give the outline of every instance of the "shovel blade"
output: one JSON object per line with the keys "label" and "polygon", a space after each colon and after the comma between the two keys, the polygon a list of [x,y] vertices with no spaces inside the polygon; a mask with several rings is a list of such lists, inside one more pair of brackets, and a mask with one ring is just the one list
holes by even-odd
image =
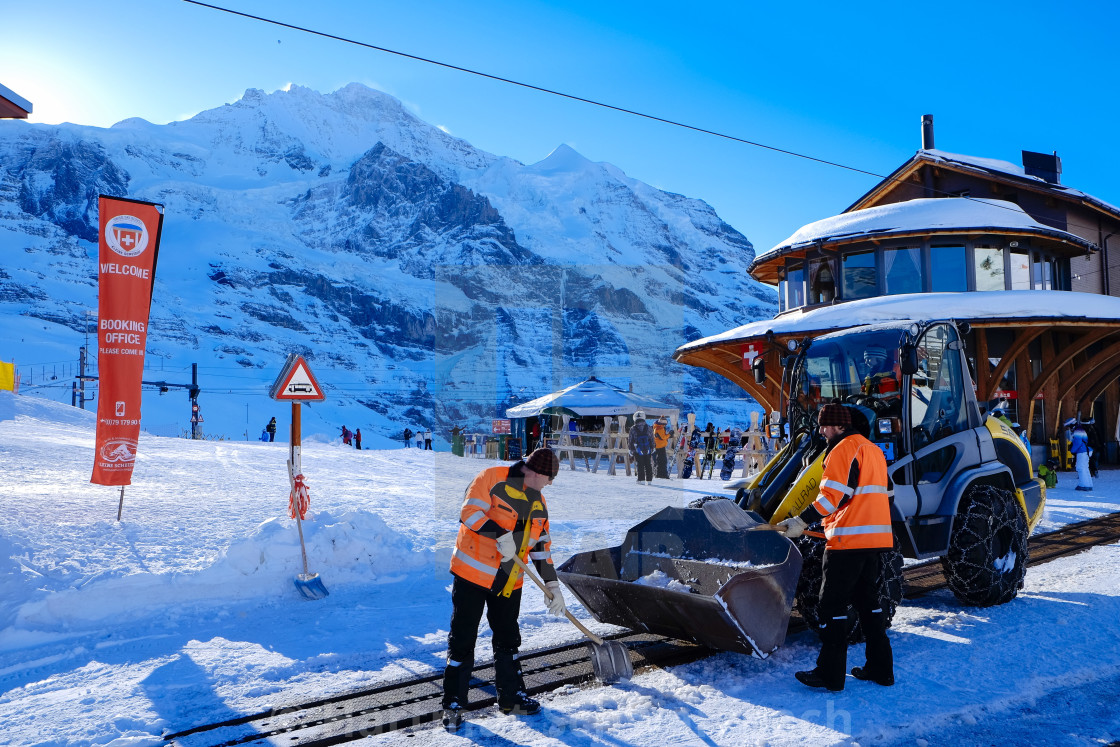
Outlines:
{"label": "shovel blade", "polygon": [[629,680],[633,674],[633,668],[628,651],[624,645],[616,641],[604,641],[602,645],[588,642],[594,672],[597,679],[606,684],[613,684],[621,680]]}
{"label": "shovel blade", "polygon": [[294,582],[297,590],[305,599],[314,600],[325,598],[329,593],[318,574],[298,574]]}

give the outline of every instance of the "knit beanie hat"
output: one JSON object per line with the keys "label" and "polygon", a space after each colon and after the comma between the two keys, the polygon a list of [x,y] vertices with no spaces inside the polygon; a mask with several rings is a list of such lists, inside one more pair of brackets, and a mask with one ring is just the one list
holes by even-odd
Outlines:
{"label": "knit beanie hat", "polygon": [[560,465],[558,458],[552,450],[547,448],[538,448],[531,453],[526,460],[526,467],[535,473],[553,478],[558,474]]}
{"label": "knit beanie hat", "polygon": [[844,405],[833,403],[829,403],[824,405],[820,410],[818,420],[818,426],[830,426],[851,427],[852,423],[849,410]]}

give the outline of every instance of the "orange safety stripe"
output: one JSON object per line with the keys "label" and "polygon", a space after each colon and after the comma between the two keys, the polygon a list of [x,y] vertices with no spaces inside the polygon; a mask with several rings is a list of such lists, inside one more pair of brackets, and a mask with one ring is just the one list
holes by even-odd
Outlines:
{"label": "orange safety stripe", "polygon": [[[889,501],[889,482],[886,463],[881,450],[862,435],[854,434],[843,439],[826,457],[819,493],[812,506],[824,517],[822,523],[826,537],[826,547],[831,550],[893,548]],[[847,484],[853,463],[858,463],[859,481],[854,488]]]}

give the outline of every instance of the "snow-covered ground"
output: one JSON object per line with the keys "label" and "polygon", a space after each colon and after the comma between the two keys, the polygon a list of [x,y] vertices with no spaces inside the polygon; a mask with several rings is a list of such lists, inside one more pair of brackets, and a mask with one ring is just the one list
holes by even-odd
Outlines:
{"label": "snow-covered ground", "polygon": [[[286,444],[195,441],[143,435],[133,485],[126,488],[123,521],[116,522],[119,489],[90,485],[94,432],[93,413],[0,391],[0,745],[159,745],[160,733],[441,669],[450,608],[448,563],[462,490],[487,462],[409,449],[358,452],[335,443],[305,443],[303,463],[315,518],[304,524],[312,570],[320,573],[332,594],[316,603],[299,599],[291,581],[301,565],[294,523],[287,518]],[[891,630],[898,684],[888,689],[850,679],[844,693],[809,691],[794,680],[793,671],[811,667],[818,646],[810,634],[797,634],[765,662],[733,653],[642,675],[613,687],[565,688],[543,696],[544,715],[522,720],[483,709],[455,736],[434,727],[368,739],[362,744],[626,745],[951,744],[1094,745],[1120,739],[1120,573],[1120,547],[1112,544],[1029,570],[1025,590],[1009,605],[988,609],[963,609],[946,590],[903,605]],[[618,543],[626,528],[658,510],[719,489],[720,481],[678,480],[648,488],[625,477],[564,470],[547,491],[556,558],[561,561],[579,550]],[[1092,494],[1074,492],[1074,475],[1062,473],[1038,532],[1120,509],[1120,471],[1103,471]],[[521,621],[526,650],[580,640],[576,628],[546,614],[540,593],[526,588]],[[478,658],[490,656],[484,631]],[[849,664],[863,663],[853,648]],[[590,622],[601,633],[614,628]]]}

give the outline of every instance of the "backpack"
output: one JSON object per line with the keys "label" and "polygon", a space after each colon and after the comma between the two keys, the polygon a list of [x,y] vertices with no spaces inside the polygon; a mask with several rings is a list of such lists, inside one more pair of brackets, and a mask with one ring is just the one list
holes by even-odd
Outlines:
{"label": "backpack", "polygon": [[638,455],[651,455],[654,451],[654,443],[652,435],[652,430],[647,426],[643,429],[639,429],[636,425],[631,433],[630,446],[634,453]]}

